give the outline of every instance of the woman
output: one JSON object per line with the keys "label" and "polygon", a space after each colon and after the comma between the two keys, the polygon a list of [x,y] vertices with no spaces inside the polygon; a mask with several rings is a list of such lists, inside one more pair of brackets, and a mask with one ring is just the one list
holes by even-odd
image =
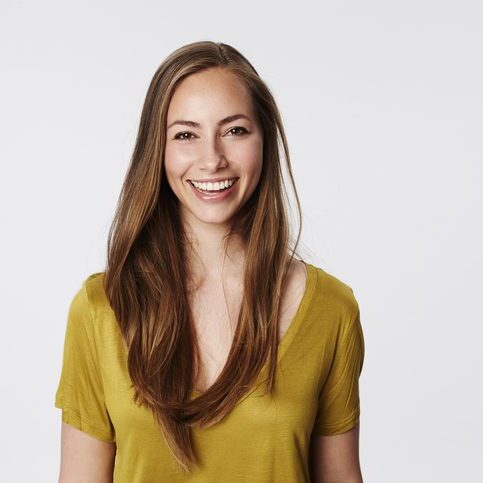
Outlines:
{"label": "woman", "polygon": [[230,45],[202,40],[179,48],[164,61],[152,79],[145,101],[135,147],[109,236],[106,269],[87,277],[70,304],[64,348],[63,367],[54,405],[62,410],[62,449],[60,481],[120,482],[197,481],[243,482],[362,481],[358,458],[359,414],[358,379],[363,366],[364,344],[358,305],[350,287],[320,268],[294,258],[295,248],[290,250],[290,235],[278,142],[281,138],[290,179],[293,183],[288,149],[280,115],[271,93],[247,59]]}

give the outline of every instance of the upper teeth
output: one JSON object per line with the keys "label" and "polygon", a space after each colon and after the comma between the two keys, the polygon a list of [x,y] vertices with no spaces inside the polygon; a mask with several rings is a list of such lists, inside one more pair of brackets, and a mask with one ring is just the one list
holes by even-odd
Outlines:
{"label": "upper teeth", "polygon": [[235,178],[231,179],[228,179],[220,182],[210,183],[212,182],[204,183],[200,183],[195,181],[191,181],[196,188],[201,189],[207,191],[215,191],[223,189],[229,187],[234,183],[235,179]]}

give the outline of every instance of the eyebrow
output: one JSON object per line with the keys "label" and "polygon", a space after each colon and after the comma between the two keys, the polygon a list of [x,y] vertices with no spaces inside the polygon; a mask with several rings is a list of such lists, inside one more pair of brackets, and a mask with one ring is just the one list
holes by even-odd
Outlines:
{"label": "eyebrow", "polygon": [[[233,121],[243,118],[248,120],[251,121],[251,119],[247,116],[241,113],[237,114],[235,114],[227,117],[223,119],[218,122],[218,126],[222,126]],[[192,121],[184,120],[176,120],[167,127],[167,129],[169,129],[176,124],[188,126],[195,128],[200,128],[200,124],[196,122]]]}

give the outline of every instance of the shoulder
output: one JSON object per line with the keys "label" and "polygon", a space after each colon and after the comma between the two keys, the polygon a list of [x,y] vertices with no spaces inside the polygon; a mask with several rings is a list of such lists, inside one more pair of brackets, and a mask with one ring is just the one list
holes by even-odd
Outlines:
{"label": "shoulder", "polygon": [[317,266],[309,264],[308,270],[312,270],[314,276],[316,277],[314,294],[312,302],[312,306],[317,315],[323,318],[332,325],[345,332],[359,315],[359,304],[352,288],[348,283],[331,273]]}
{"label": "shoulder", "polygon": [[284,286],[286,290],[286,294],[288,299],[297,299],[301,297],[306,289],[308,285],[309,279],[309,274],[303,262],[300,260],[293,258],[287,272],[286,277],[284,281]]}
{"label": "shoulder", "polygon": [[104,284],[104,272],[96,272],[88,275],[82,282],[82,286],[77,295],[82,297],[84,302],[88,305],[93,315],[96,315],[101,312],[110,309],[110,305],[105,292],[103,282]]}

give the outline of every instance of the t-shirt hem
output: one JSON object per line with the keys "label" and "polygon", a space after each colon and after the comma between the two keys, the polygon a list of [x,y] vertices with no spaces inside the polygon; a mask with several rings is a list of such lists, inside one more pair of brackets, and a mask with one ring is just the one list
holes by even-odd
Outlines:
{"label": "t-shirt hem", "polygon": [[325,436],[339,434],[346,432],[356,426],[360,419],[360,409],[358,406],[346,419],[342,421],[335,424],[321,426],[314,428],[313,433],[314,435]]}
{"label": "t-shirt hem", "polygon": [[61,420],[65,423],[75,427],[81,431],[90,435],[104,442],[115,443],[115,438],[107,431],[94,424],[83,416],[81,416],[77,410],[67,406],[60,400],[56,399],[54,406],[62,410]]}

